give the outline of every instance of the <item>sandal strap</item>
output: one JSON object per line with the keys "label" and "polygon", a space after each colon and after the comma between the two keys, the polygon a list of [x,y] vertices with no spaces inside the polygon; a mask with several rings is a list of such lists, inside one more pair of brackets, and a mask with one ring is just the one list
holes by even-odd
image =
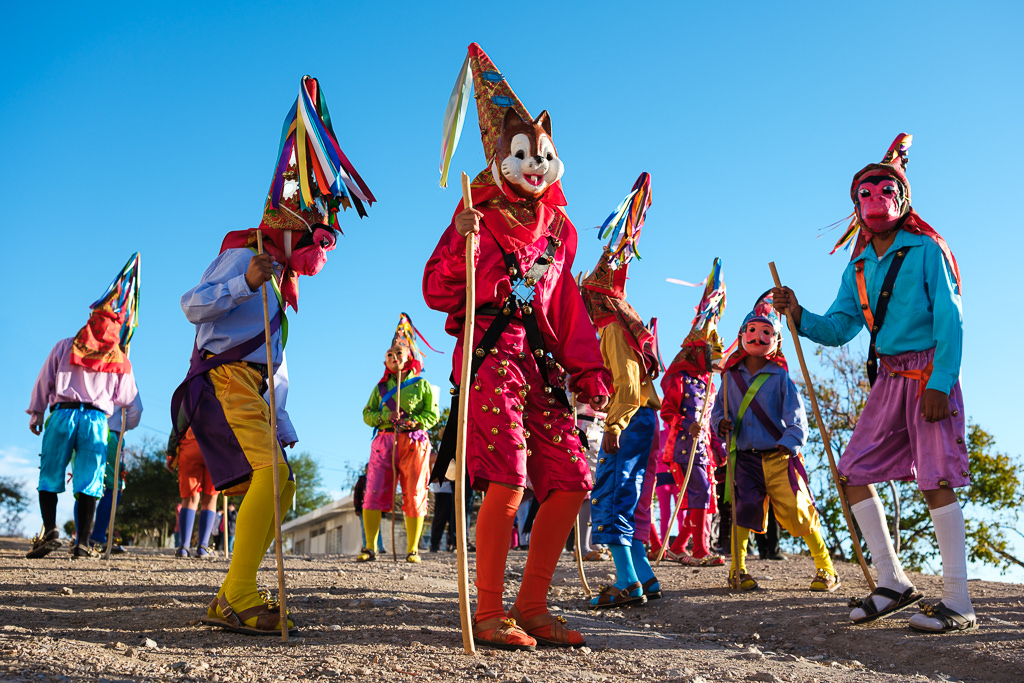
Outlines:
{"label": "sandal strap", "polygon": [[931,603],[923,600],[920,604],[922,613],[926,616],[937,620],[943,625],[944,629],[948,629],[961,628],[966,625],[972,623],[970,619],[946,607],[941,601],[937,603]]}
{"label": "sandal strap", "polygon": [[479,638],[479,634],[491,630],[493,630],[487,640],[493,643],[498,643],[503,644],[508,643],[509,636],[518,631],[524,635],[529,635],[516,622],[514,618],[509,617],[504,619],[500,618],[494,618],[479,622],[474,622],[473,627],[474,637]]}
{"label": "sandal strap", "polygon": [[863,610],[866,616],[872,616],[880,611],[873,599],[875,595],[889,599],[894,604],[898,604],[903,600],[906,593],[900,593],[892,589],[880,586],[878,586],[863,599],[854,597],[849,601],[848,606],[852,608],[859,608]]}
{"label": "sandal strap", "polygon": [[[272,611],[265,603],[237,612],[232,607],[227,601],[226,596],[222,594],[215,601],[220,612],[225,620],[235,627],[246,627],[269,631],[276,629],[280,626],[280,612]],[[244,622],[256,616],[256,623],[254,628]]]}

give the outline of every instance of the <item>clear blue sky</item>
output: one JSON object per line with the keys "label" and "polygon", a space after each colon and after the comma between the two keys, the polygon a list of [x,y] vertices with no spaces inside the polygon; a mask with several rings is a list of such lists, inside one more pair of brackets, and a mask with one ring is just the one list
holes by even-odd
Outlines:
{"label": "clear blue sky", "polygon": [[[575,270],[593,267],[601,249],[594,230],[645,169],[652,174],[654,199],[627,292],[641,315],[660,317],[663,355],[670,359],[688,328],[699,291],[665,283],[665,277],[701,280],[716,255],[723,259],[729,302],[722,328],[731,334],[756,295],[770,286],[770,259],[811,310],[822,311],[832,302],[846,256],[827,256],[836,232],[816,240],[817,229],[850,213],[849,178],[864,164],[878,160],[898,131],[914,133],[910,171],[915,209],[947,238],[963,269],[966,330],[962,377],[968,415],[996,435],[1000,451],[1024,452],[1014,388],[994,365],[996,349],[1024,332],[1011,298],[1021,247],[1022,77],[1019,3],[751,3],[649,3],[636,7],[604,2],[516,14],[474,3],[235,3],[58,3],[40,11],[22,3],[7,9],[0,53],[0,125],[5,141],[0,180],[7,201],[0,222],[7,253],[8,309],[0,348],[8,366],[0,412],[0,469],[35,484],[39,439],[29,432],[24,410],[39,367],[53,344],[81,327],[94,300],[133,251],[143,253],[141,320],[131,353],[147,411],[129,441],[167,438],[169,395],[186,371],[194,334],[177,303],[215,256],[224,232],[257,224],[277,151],[281,123],[306,72],[321,79],[343,148],[380,200],[360,222],[352,211],[341,216],[345,234],[321,275],[301,282],[300,312],[291,317],[289,408],[304,449],[320,460],[328,487],[340,495],[345,464],[366,461],[370,434],[360,419],[400,311],[407,311],[432,344],[447,353],[427,358],[426,376],[446,389],[453,341],[443,332],[443,316],[425,308],[420,291],[423,265],[459,200],[458,188],[437,188],[442,115],[469,42],[480,41],[532,114],[550,111],[571,215],[581,235]],[[476,174],[484,162],[472,109],[452,170]],[[62,519],[70,515],[70,494],[61,497]],[[25,531],[40,523],[34,507]]]}

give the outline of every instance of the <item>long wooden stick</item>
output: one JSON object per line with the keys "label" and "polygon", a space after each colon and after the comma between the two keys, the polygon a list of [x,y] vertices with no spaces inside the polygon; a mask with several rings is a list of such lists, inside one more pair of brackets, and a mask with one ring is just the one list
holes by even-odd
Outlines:
{"label": "long wooden stick", "polygon": [[[463,643],[466,654],[476,654],[470,610],[465,491],[469,401],[474,341],[475,311],[475,233],[466,235],[465,245],[466,287],[462,362],[457,429],[455,488],[459,605]],[[464,209],[473,208],[469,176],[462,172],[462,184]]]}
{"label": "long wooden stick", "polygon": [[111,554],[114,537],[114,529],[118,499],[118,495],[120,491],[120,471],[125,428],[127,419],[127,409],[122,406],[121,413],[121,429],[119,433],[115,459],[113,490],[110,515],[107,532],[107,542],[103,560],[109,560]]}
{"label": "long wooden stick", "polygon": [[[574,539],[578,572],[580,577],[582,586],[587,597],[592,596],[592,591],[588,583],[585,573],[582,554],[581,534],[579,514],[577,511],[577,519],[574,528]],[[571,393],[573,410],[573,417],[574,425],[577,421],[576,395]]]}
{"label": "long wooden stick", "polygon": [[[677,502],[667,528],[666,537],[670,532],[686,498],[686,492],[691,473],[696,450],[699,441],[703,434],[705,419],[711,403],[710,396],[710,384],[713,379],[713,375],[709,374],[705,391],[705,398],[699,418],[698,423],[701,429],[700,433],[695,437],[691,436],[692,441],[687,468],[678,496]],[[655,564],[655,568],[659,565],[665,555],[668,544],[666,541],[662,546]]]}
{"label": "long wooden stick", "polygon": [[[397,477],[397,467],[399,430],[394,418],[392,420],[392,426],[394,430],[394,435],[392,466],[393,483],[392,490],[392,507],[391,511],[392,517],[391,534],[393,562],[397,563],[396,533],[396,508],[397,488],[398,484]],[[401,383],[402,379],[401,374],[401,367],[396,373],[396,391],[395,402],[396,408],[395,415],[399,415],[400,411]]]}
{"label": "long wooden stick", "polygon": [[[735,468],[736,464],[733,459],[731,449],[731,430],[727,430],[724,434],[727,452],[727,481],[729,485],[731,501],[730,518],[731,529],[730,534],[730,545],[731,551],[729,581],[730,588],[733,588],[733,567],[738,568],[740,560],[736,555],[742,551],[742,544],[738,541],[737,504],[737,492]],[[727,376],[724,369],[722,373],[721,393],[723,401],[723,409],[724,419],[731,422],[728,403],[728,393]],[[736,587],[740,586],[737,572]]]}
{"label": "long wooden stick", "polygon": [[230,560],[230,537],[228,509],[228,497],[226,492],[224,492],[223,499],[223,514],[224,532],[223,536],[225,557]]}
{"label": "long wooden stick", "polygon": [[[276,395],[274,380],[274,364],[268,302],[267,282],[264,282],[261,286],[265,331],[265,342],[269,380],[269,389],[268,396],[269,402],[271,435],[270,444],[273,454],[274,517],[275,549],[278,577],[281,638],[282,642],[288,642],[287,607],[281,528],[282,520],[279,474],[278,470],[281,457],[280,446],[277,434]],[[262,231],[256,230],[258,253],[263,255]]]}
{"label": "long wooden stick", "polygon": [[[829,461],[830,471],[834,482],[837,488],[843,513],[853,545],[854,550],[867,582],[873,591],[876,587],[860,546],[860,539],[856,532],[847,499],[845,486],[839,477],[835,460],[831,448],[830,437],[821,415],[813,385],[803,354],[796,325],[791,316],[787,314],[786,319],[797,354],[816,420],[822,439],[823,445]],[[781,289],[782,285],[774,262],[768,263],[776,286]]]}

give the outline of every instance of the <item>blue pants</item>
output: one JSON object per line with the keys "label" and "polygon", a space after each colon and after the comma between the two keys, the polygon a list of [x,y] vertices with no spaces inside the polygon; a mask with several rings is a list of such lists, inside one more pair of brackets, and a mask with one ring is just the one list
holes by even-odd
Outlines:
{"label": "blue pants", "polygon": [[615,454],[606,454],[603,447],[599,453],[595,487],[591,494],[591,514],[592,542],[611,545],[632,546],[634,530],[634,516],[640,498],[653,440],[656,436],[657,418],[655,411],[651,408],[643,407],[635,413],[626,429],[619,435],[619,451]]}
{"label": "blue pants", "polygon": [[38,490],[56,493],[65,492],[65,473],[70,463],[73,474],[72,482],[74,494],[83,493],[95,498],[102,497],[107,448],[107,415],[101,411],[81,407],[77,408],[59,408],[51,413],[45,424],[43,436]]}
{"label": "blue pants", "polygon": [[[89,541],[96,544],[106,545],[107,541],[107,534],[112,508],[114,490],[111,488],[105,488],[103,495],[97,505],[94,526]],[[120,504],[121,496],[121,491],[118,491],[118,501]]]}

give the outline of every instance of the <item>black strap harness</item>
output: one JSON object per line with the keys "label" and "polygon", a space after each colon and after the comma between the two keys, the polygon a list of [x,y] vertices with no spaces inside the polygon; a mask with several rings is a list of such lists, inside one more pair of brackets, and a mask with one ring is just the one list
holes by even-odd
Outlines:
{"label": "black strap harness", "polygon": [[[476,314],[494,317],[473,353],[473,359],[468,380],[471,385],[488,354],[497,354],[496,344],[512,320],[518,318],[524,328],[527,344],[536,363],[545,386],[544,391],[569,409],[570,403],[564,389],[559,386],[553,386],[548,371],[557,362],[546,350],[532,301],[536,287],[553,262],[561,240],[552,235],[548,235],[546,248],[531,266],[523,273],[513,254],[502,252],[512,291],[499,307],[487,306],[477,307]],[[431,473],[431,480],[443,481],[449,463],[454,459],[456,447],[456,429],[446,430],[438,452],[438,457]],[[453,397],[448,422],[454,424],[458,418],[458,398],[461,388],[452,374],[450,378],[452,386],[450,392]],[[584,444],[586,438],[577,429]],[[472,339],[464,339],[463,343],[471,343]]]}
{"label": "black strap harness", "polygon": [[[884,278],[874,315],[874,322],[870,331],[869,352],[866,367],[870,385],[874,384],[877,377],[877,362],[876,339],[884,321],[896,278],[903,263],[907,252],[910,247],[904,246],[897,250]],[[859,273],[863,270],[864,266],[863,261],[855,267]]]}

